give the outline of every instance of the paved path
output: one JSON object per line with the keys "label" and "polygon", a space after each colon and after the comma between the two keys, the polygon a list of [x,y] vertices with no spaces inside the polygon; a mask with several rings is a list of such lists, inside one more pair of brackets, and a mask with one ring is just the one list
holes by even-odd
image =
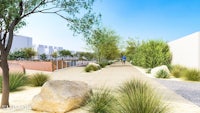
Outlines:
{"label": "paved path", "polygon": [[196,82],[182,81],[175,81],[168,79],[154,79],[157,81],[168,88],[174,91],[178,94],[185,98],[186,99],[192,102],[200,107],[200,82]]}
{"label": "paved path", "polygon": [[[130,64],[122,65],[121,63],[117,63],[102,69],[102,70],[98,71],[89,73],[84,72],[84,68],[82,67],[67,68],[65,69],[59,70],[50,74],[52,80],[70,80],[83,81],[87,83],[93,88],[101,86],[105,86],[109,87],[114,88],[120,85],[124,81],[136,78],[148,82],[154,89],[155,87],[155,91],[163,96],[163,99],[168,105],[171,109],[172,110],[168,112],[170,113],[200,113],[200,108],[196,105],[185,99],[166,87],[158,82],[151,78],[147,77],[131,65]],[[13,112],[18,113],[37,113],[35,112],[30,110],[29,106],[26,106],[31,103],[31,99],[37,94],[39,93],[41,88],[33,88],[29,87],[22,91],[15,92],[10,94],[10,102],[11,106],[14,106],[12,109],[4,110],[0,110],[0,113],[9,113]],[[87,113],[87,112],[81,109],[77,109],[69,113]],[[17,109],[14,107],[20,105],[21,108]],[[23,106],[27,107],[27,109],[24,109]]]}

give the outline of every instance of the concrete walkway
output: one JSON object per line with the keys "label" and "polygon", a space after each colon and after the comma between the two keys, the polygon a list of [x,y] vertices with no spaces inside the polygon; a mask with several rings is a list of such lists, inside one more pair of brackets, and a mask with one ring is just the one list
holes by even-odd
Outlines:
{"label": "concrete walkway", "polygon": [[[189,101],[178,95],[171,90],[162,85],[154,80],[154,79],[147,77],[133,66],[131,64],[127,64],[123,65],[120,63],[116,63],[112,65],[95,72],[88,73],[84,72],[84,68],[82,67],[75,67],[59,70],[50,74],[52,80],[68,80],[83,81],[89,84],[90,87],[94,88],[98,87],[103,86],[114,88],[115,88],[125,81],[136,78],[145,81],[150,84],[153,88],[155,88],[156,92],[162,95],[164,100],[168,105],[171,109],[168,113],[200,113],[200,108]],[[0,113],[9,113],[13,112],[18,113],[36,113],[38,112],[31,111],[30,108],[31,98],[32,100],[33,96],[39,93],[41,88],[37,88],[27,87],[26,90],[15,92],[10,94],[10,102],[11,106],[14,106],[10,109],[4,110],[0,110]],[[76,110],[69,112],[71,113],[88,113],[82,109],[78,109]],[[16,107],[19,106],[21,107]]]}

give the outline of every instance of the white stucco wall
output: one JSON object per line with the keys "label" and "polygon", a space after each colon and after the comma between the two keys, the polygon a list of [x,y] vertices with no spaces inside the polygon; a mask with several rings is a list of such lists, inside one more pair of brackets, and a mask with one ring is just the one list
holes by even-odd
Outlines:
{"label": "white stucco wall", "polygon": [[24,36],[14,35],[13,42],[11,49],[12,52],[15,51],[19,50],[23,48],[32,48],[32,38],[30,37]]}
{"label": "white stucco wall", "polygon": [[193,68],[200,69],[200,32],[196,32],[196,33],[191,34],[176,40],[168,43],[173,56],[172,57],[172,64],[178,64],[188,67]]}

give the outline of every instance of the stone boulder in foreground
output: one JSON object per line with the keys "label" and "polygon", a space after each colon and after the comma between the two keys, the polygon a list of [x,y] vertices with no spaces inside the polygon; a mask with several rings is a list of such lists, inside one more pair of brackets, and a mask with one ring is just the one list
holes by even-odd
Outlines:
{"label": "stone boulder in foreground", "polygon": [[86,98],[87,94],[91,92],[91,90],[86,83],[77,81],[58,80],[53,80],[47,82],[43,85],[40,93],[33,98],[31,106],[33,110],[40,111],[48,112],[63,113],[79,107]]}

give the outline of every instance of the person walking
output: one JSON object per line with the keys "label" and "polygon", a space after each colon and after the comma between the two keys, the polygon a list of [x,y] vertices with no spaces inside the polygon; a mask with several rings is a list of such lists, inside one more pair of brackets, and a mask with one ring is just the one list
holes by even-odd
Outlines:
{"label": "person walking", "polygon": [[122,57],[122,64],[125,64],[126,60],[126,56],[124,54]]}

